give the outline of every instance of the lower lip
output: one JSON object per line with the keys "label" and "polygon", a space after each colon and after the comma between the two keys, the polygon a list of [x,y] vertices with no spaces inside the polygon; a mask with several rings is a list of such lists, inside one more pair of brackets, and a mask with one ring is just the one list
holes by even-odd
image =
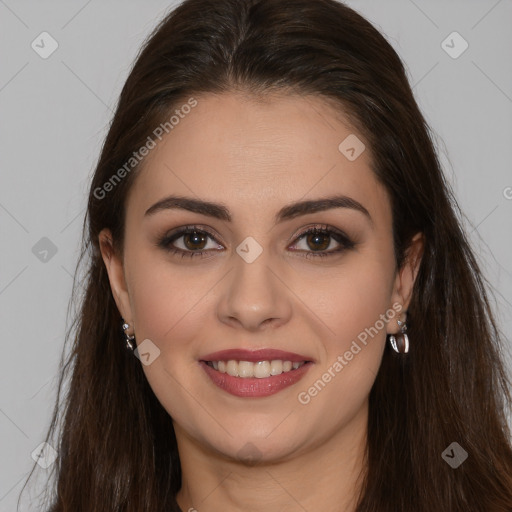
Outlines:
{"label": "lower lip", "polygon": [[246,378],[234,377],[226,373],[221,373],[210,366],[203,361],[199,363],[213,382],[220,388],[233,395],[241,397],[263,397],[272,395],[296,383],[305,375],[312,363],[308,362],[297,369],[266,378]]}

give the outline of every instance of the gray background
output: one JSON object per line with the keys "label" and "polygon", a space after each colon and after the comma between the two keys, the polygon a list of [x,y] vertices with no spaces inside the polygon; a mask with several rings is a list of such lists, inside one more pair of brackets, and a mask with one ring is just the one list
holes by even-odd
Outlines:
{"label": "gray background", "polygon": [[[0,216],[1,237],[0,266],[1,357],[0,426],[0,512],[13,512],[20,489],[32,465],[31,453],[43,440],[55,399],[57,370],[67,324],[66,317],[76,259],[88,185],[118,95],[142,40],[171,5],[170,1],[28,1],[0,0],[0,153],[1,157]],[[510,350],[512,329],[512,103],[512,1],[355,0],[347,2],[381,29],[405,62],[421,109],[436,134],[442,163],[466,218],[466,228],[485,273],[495,291],[498,320]],[[58,50],[43,60],[30,45],[45,30],[58,42]],[[453,58],[441,47],[444,40],[456,30],[470,45],[458,58]],[[446,40],[454,52],[461,48],[461,40]],[[49,239],[57,253],[40,253],[50,243],[42,237]]]}

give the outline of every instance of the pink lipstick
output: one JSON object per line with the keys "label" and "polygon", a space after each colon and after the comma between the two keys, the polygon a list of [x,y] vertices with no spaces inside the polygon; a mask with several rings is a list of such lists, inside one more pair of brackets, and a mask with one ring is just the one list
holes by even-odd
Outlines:
{"label": "pink lipstick", "polygon": [[261,349],[253,351],[241,349],[230,349],[209,354],[200,358],[199,363],[214,384],[230,394],[241,397],[262,397],[274,394],[298,382],[307,372],[314,362],[311,357],[289,352],[272,349]]}

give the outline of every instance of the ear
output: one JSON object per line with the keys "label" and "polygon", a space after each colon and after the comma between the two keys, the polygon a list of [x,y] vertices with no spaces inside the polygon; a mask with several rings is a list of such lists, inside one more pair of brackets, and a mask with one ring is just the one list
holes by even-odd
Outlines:
{"label": "ear", "polygon": [[124,272],[123,263],[121,258],[117,253],[113,245],[113,239],[109,229],[105,228],[98,234],[100,249],[104,263],[106,267],[113,296],[121,316],[133,329],[132,322],[132,314]]}
{"label": "ear", "polygon": [[[402,268],[398,271],[396,276],[392,294],[392,304],[400,304],[402,308],[400,311],[402,313],[407,311],[411,300],[414,283],[417,275],[422,258],[424,249],[424,234],[420,232],[414,235],[409,246],[406,251],[406,258]],[[388,335],[397,331],[388,325]],[[403,320],[400,314],[396,317]]]}

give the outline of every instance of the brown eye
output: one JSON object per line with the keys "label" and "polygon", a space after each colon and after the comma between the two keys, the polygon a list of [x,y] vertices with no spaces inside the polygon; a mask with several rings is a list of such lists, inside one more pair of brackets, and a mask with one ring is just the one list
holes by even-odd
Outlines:
{"label": "brown eye", "polygon": [[323,225],[321,226],[316,226],[307,230],[297,237],[297,241],[295,245],[294,251],[304,253],[305,258],[310,258],[332,256],[338,255],[347,250],[352,249],[357,245],[349,237],[339,230]]}
{"label": "brown eye", "polygon": [[187,249],[194,250],[202,250],[206,244],[208,237],[204,234],[199,232],[193,231],[194,232],[183,234],[183,242]]}
{"label": "brown eye", "polygon": [[157,245],[167,251],[176,255],[183,257],[206,257],[211,250],[218,250],[223,247],[217,241],[213,234],[205,230],[192,226],[188,226],[180,229],[171,234],[160,239]]}
{"label": "brown eye", "polygon": [[316,251],[317,250],[321,251],[327,249],[330,243],[331,236],[327,234],[323,233],[309,233],[306,238],[307,243],[310,248]]}

